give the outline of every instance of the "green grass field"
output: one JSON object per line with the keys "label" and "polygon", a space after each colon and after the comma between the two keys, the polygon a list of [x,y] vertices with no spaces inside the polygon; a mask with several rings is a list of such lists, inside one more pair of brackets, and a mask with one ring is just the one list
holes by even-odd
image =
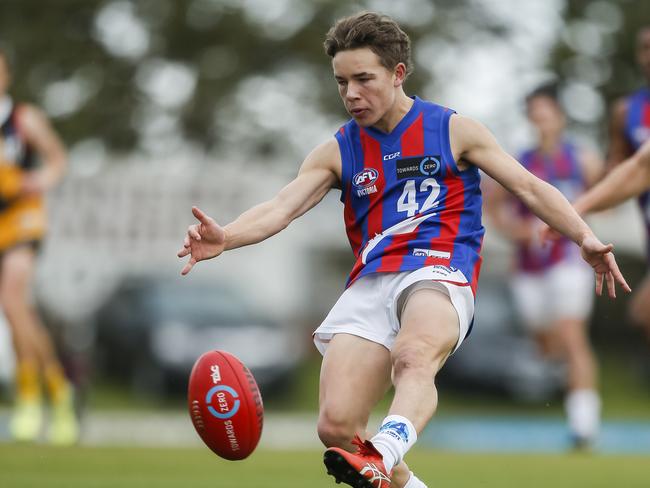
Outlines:
{"label": "green grass field", "polygon": [[[204,449],[75,448],[61,449],[42,446],[17,446],[5,444],[0,446],[0,488],[147,488],[185,487],[200,488],[321,488],[337,486],[324,472],[320,452],[257,451],[250,459],[240,462],[223,461]],[[510,455],[454,454],[436,451],[418,450],[409,454],[410,465],[431,488],[505,488],[509,487],[542,488],[580,488],[649,487],[648,469],[650,459],[646,457],[600,456],[580,454],[560,455]]]}

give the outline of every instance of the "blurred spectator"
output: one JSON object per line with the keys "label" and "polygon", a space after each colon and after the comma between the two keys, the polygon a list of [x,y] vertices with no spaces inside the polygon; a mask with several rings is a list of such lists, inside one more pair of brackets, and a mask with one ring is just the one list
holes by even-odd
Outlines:
{"label": "blurred spectator", "polygon": [[[523,322],[536,339],[543,353],[550,358],[567,362],[567,391],[565,407],[572,438],[577,446],[588,445],[593,442],[599,429],[600,399],[597,389],[597,367],[587,333],[587,322],[593,303],[594,276],[591,270],[581,259],[579,248],[566,238],[559,239],[550,244],[542,242],[538,233],[541,222],[522,204],[495,185],[488,208],[496,228],[514,243],[516,249],[515,274],[511,282],[515,305]],[[537,144],[521,154],[519,160],[528,170],[557,188],[572,202],[578,196],[599,177],[602,165],[597,155],[578,147],[564,136],[566,117],[557,97],[556,87],[548,84],[533,91],[526,99],[527,116],[536,130]]]}
{"label": "blurred spectator", "polygon": [[70,444],[77,440],[79,430],[73,407],[73,391],[56,356],[54,346],[31,301],[31,285],[35,267],[36,252],[45,234],[46,221],[44,194],[62,178],[66,162],[65,149],[43,112],[32,105],[15,103],[8,94],[11,77],[9,57],[6,51],[0,51],[0,302],[11,330],[17,362],[16,373],[16,401],[9,428],[13,438],[22,441],[33,441],[38,437],[43,423],[43,412],[40,381],[44,378],[52,402],[53,412],[48,438],[54,444]]}
{"label": "blurred spectator", "polygon": [[[639,154],[642,145],[650,139],[650,26],[642,28],[638,33],[636,44],[637,54],[636,58],[645,80],[645,86],[628,96],[617,101],[613,108],[610,126],[610,144],[608,156],[608,167],[613,169],[635,153]],[[581,209],[587,210],[611,206],[637,195],[646,229],[647,256],[650,260],[650,190],[637,173],[629,173],[625,172],[618,175],[633,177],[633,179],[624,179],[621,185],[612,186],[612,194],[616,200],[604,206],[601,198],[601,205],[591,205],[590,209]],[[647,275],[645,280],[637,289],[630,307],[630,313],[634,322],[644,327],[650,339],[650,275]],[[642,184],[638,191],[634,189],[635,184]]]}

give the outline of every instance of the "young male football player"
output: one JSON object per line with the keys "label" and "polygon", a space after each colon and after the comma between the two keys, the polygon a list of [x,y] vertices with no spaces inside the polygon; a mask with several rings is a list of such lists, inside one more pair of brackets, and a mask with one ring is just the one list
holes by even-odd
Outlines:
{"label": "young male football player", "polygon": [[8,92],[11,76],[7,54],[0,50],[0,304],[11,330],[17,363],[16,374],[16,400],[9,426],[10,432],[16,440],[31,441],[37,438],[44,420],[44,416],[40,382],[43,378],[48,386],[53,408],[48,439],[55,444],[71,444],[77,440],[79,430],[73,407],[72,389],[64,374],[47,330],[42,325],[31,300],[31,284],[35,269],[36,249],[45,235],[45,217],[44,194],[61,180],[66,162],[65,149],[42,111],[31,105],[14,103]]}
{"label": "young male football player", "polygon": [[[409,38],[390,17],[366,12],[339,20],[326,35],[325,50],[332,59],[333,72],[343,104],[352,119],[306,157],[296,177],[272,199],[254,207],[223,228],[196,207],[191,210],[200,223],[189,226],[179,257],[191,257],[181,272],[186,275],[198,261],[215,257],[227,250],[259,242],[279,232],[319,202],[333,187],[341,190],[347,234],[356,259],[344,293],[314,335],[315,344],[324,356],[321,370],[318,433],[325,446],[325,467],[337,480],[358,487],[426,487],[409,471],[402,459],[437,408],[437,393],[434,383],[437,372],[468,334],[472,323],[482,237],[479,167],[524,201],[533,212],[579,245],[584,258],[594,269],[599,286],[606,282],[612,297],[616,281],[628,289],[611,253],[612,245],[603,245],[558,191],[526,171],[501,149],[486,127],[443,107],[404,93],[403,84],[412,69]],[[367,440],[366,429],[370,412],[392,382],[396,391],[388,414],[377,434]]]}
{"label": "young male football player", "polygon": [[[525,325],[536,339],[542,352],[551,359],[562,361],[567,367],[565,408],[572,439],[576,447],[589,447],[595,440],[599,429],[600,399],[597,389],[597,366],[587,333],[587,322],[593,302],[593,273],[581,258],[578,248],[565,237],[548,244],[542,242],[538,233],[541,222],[518,200],[496,185],[486,201],[496,228],[512,241],[515,247],[515,273],[511,283],[515,306]],[[565,137],[566,116],[558,100],[555,85],[545,85],[533,91],[526,99],[527,116],[535,130],[537,138],[535,146],[520,155],[519,160],[526,169],[560,190],[569,201],[573,201],[599,178],[603,165],[597,155],[578,146]]]}
{"label": "young male football player", "polygon": [[[610,125],[610,145],[608,157],[608,166],[613,169],[625,161],[625,168],[617,172],[615,177],[607,179],[607,182],[581,201],[579,210],[583,212],[604,209],[633,197],[637,197],[646,229],[647,259],[650,267],[650,189],[642,174],[645,170],[645,157],[638,152],[643,144],[650,140],[650,26],[641,29],[637,35],[637,62],[645,79],[645,86],[629,96],[615,102]],[[644,328],[650,338],[650,274],[647,274],[642,284],[637,289],[630,304],[630,315],[634,322]]]}

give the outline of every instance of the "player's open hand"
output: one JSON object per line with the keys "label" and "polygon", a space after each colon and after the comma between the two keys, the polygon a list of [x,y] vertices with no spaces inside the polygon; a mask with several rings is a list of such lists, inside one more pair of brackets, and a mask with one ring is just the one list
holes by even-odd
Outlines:
{"label": "player's open hand", "polygon": [[613,246],[612,244],[605,245],[594,236],[590,235],[583,240],[581,247],[581,253],[584,260],[592,266],[596,275],[596,291],[597,295],[602,296],[603,284],[606,283],[609,296],[613,298],[617,297],[615,287],[617,282],[626,292],[632,291],[619,269],[614,256],[612,252]]}
{"label": "player's open hand", "polygon": [[205,214],[197,207],[192,207],[192,213],[199,222],[198,224],[190,225],[185,236],[183,247],[177,254],[180,259],[189,255],[190,258],[181,271],[182,276],[188,274],[196,263],[200,261],[213,258],[219,255],[224,251],[226,242],[226,233],[223,227],[219,226],[213,219]]}

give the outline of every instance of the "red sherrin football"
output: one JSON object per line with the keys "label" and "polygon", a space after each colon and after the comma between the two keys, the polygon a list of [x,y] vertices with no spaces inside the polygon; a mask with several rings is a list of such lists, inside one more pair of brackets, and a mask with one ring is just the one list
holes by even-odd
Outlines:
{"label": "red sherrin football", "polygon": [[204,353],[196,362],[189,377],[188,404],[191,420],[198,434],[208,447],[221,457],[230,460],[240,460],[249,456],[255,449],[260,439],[263,425],[263,408],[262,399],[256,381],[246,366],[233,355],[223,351],[212,351]]}

